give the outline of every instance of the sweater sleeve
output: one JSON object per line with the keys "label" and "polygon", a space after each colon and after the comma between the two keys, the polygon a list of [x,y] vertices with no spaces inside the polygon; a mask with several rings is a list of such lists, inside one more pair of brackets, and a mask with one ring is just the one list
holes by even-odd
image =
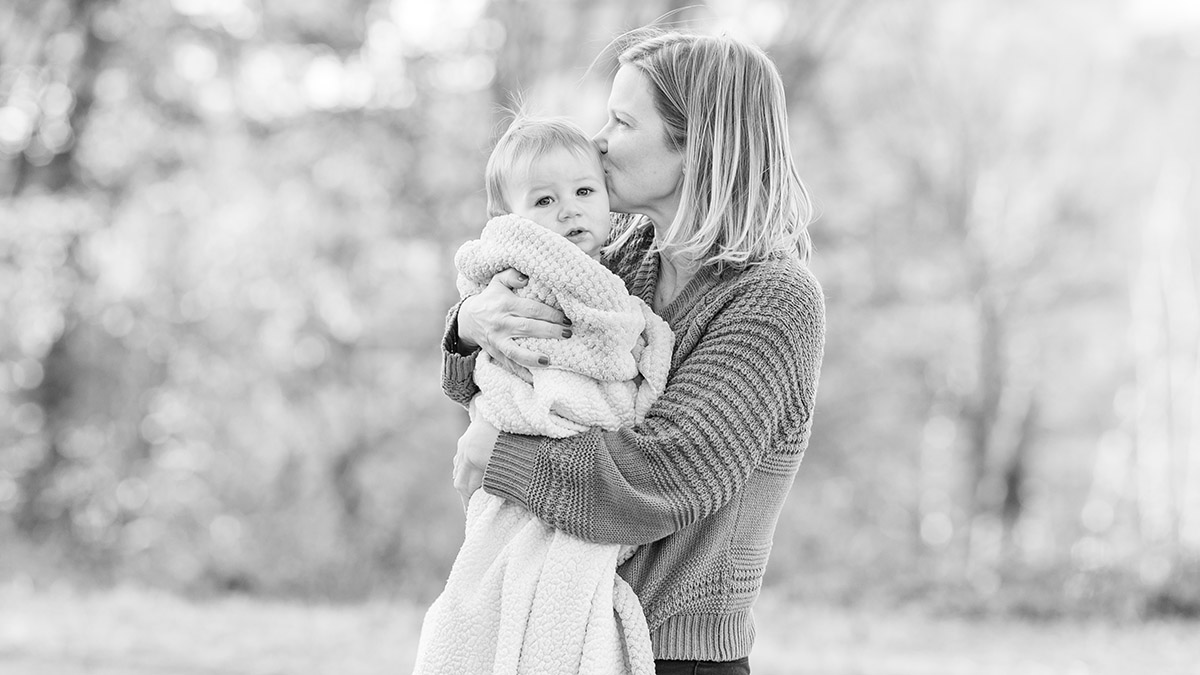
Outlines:
{"label": "sweater sleeve", "polygon": [[727,295],[706,325],[692,327],[703,332],[693,348],[676,364],[665,391],[641,425],[612,432],[594,431],[558,440],[501,433],[483,482],[487,491],[523,505],[549,524],[583,539],[607,543],[642,544],[660,539],[716,511],[740,491],[753,470],[766,455],[786,445],[802,452],[809,434],[824,343],[824,304],[819,285],[805,269],[758,281]]}
{"label": "sweater sleeve", "polygon": [[469,406],[470,401],[479,391],[474,379],[475,361],[481,350],[477,348],[464,355],[460,352],[457,334],[457,318],[462,302],[461,300],[449,310],[446,320],[446,326],[442,341],[442,367],[441,371],[443,392],[452,400],[465,407]]}

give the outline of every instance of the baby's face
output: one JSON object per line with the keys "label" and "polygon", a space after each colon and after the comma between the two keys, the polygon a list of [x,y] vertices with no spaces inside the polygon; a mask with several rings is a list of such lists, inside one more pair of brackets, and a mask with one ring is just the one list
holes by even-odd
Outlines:
{"label": "baby's face", "polygon": [[603,170],[597,156],[593,154],[583,156],[564,148],[557,148],[531,160],[527,165],[516,167],[511,173],[505,187],[506,197],[513,213],[533,221],[567,238],[590,256],[597,257],[610,232],[609,205]]}

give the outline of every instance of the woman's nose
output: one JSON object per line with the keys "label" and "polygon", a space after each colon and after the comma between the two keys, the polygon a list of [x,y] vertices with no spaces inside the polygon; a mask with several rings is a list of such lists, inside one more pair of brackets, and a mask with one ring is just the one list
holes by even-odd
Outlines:
{"label": "woman's nose", "polygon": [[601,154],[606,154],[608,149],[607,139],[604,134],[605,129],[603,129],[595,135],[592,140]]}

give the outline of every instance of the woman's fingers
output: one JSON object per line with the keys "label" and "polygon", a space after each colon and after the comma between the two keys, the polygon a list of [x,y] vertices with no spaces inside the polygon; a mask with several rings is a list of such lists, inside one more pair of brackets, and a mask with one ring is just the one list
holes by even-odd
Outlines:
{"label": "woman's fingers", "polygon": [[492,357],[510,372],[520,372],[522,368],[527,369],[543,368],[549,366],[551,362],[547,355],[520,346],[513,339],[508,339],[497,344],[497,348],[501,353]]}
{"label": "woman's fingers", "polygon": [[517,296],[511,292],[527,284],[528,278],[511,268],[494,276],[488,287],[481,295],[486,295],[501,306],[500,307],[513,322],[511,326],[514,337],[528,337],[561,338],[564,329],[571,325],[563,312],[539,301]]}
{"label": "woman's fingers", "polygon": [[522,288],[528,284],[528,277],[514,268],[509,268],[493,276],[492,283],[499,283],[511,290]]}
{"label": "woman's fingers", "polygon": [[[557,321],[554,313],[561,317],[561,313],[539,302],[517,298],[513,298],[513,305],[508,316],[497,324],[501,327],[498,334],[505,335],[494,342],[496,353],[491,352],[494,358],[529,368],[545,367],[551,365],[550,358],[545,354],[524,346],[518,342],[516,338],[564,339],[572,336],[572,329]],[[538,315],[546,318],[538,318],[528,315]]]}
{"label": "woman's fingers", "polygon": [[516,296],[512,290],[524,287],[529,279],[517,270],[509,269],[496,275],[482,292],[465,300],[459,309],[458,324],[460,342],[469,348],[481,347],[495,359],[508,366],[515,365],[531,369],[550,365],[549,356],[517,343],[518,338],[562,339],[571,337],[572,330],[566,316],[559,310],[537,301]]}
{"label": "woman's fingers", "polygon": [[512,297],[506,326],[510,331],[512,337],[525,337],[555,339],[570,337],[571,329],[562,312],[538,301]]}

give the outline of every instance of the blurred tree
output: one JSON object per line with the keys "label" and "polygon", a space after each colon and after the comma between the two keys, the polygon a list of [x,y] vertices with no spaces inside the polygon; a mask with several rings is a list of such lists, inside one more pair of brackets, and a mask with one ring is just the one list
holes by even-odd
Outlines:
{"label": "blurred tree", "polygon": [[[1123,198],[1145,187],[1142,171],[1160,164],[1139,132],[1158,110],[1192,111],[1194,107],[1166,101],[1165,91],[1129,93],[1120,66],[1147,45],[1084,2],[1056,5],[929,2],[868,8],[845,42],[834,47],[797,114],[806,153],[822,158],[804,173],[827,208],[814,229],[819,254],[814,264],[829,294],[830,326],[818,424],[800,484],[817,488],[811,497],[800,491],[796,514],[824,511],[856,533],[841,550],[823,545],[820,525],[798,526],[811,554],[848,557],[853,564],[914,571],[914,578],[965,578],[989,594],[1021,570],[1097,571],[1125,568],[1117,537],[1097,545],[1079,528],[1078,513],[1088,499],[1078,467],[1090,464],[1095,443],[1113,421],[1107,412],[1133,372],[1133,352],[1122,344],[1129,268],[1119,243],[1124,225],[1142,218]],[[1156,65],[1129,76],[1131,81],[1155,82],[1152,72],[1195,72],[1168,49]],[[1195,282],[1175,279],[1172,305],[1191,308],[1185,295]],[[1146,362],[1163,364],[1164,351],[1154,345],[1145,352]],[[1164,132],[1176,141],[1195,136],[1172,125]],[[1106,507],[1092,505],[1087,520],[1095,525]],[[1146,485],[1165,486],[1166,475],[1156,470]],[[1175,249],[1195,250],[1194,243],[1176,239]],[[916,564],[903,559],[902,551],[917,551]],[[1177,470],[1187,452],[1175,451]]]}
{"label": "blurred tree", "polygon": [[[14,126],[18,115],[23,116],[20,136],[13,133],[2,173],[10,177],[8,198],[16,203],[23,195],[57,194],[61,206],[73,210],[87,203],[88,184],[75,159],[75,137],[85,131],[93,104],[96,78],[106,58],[107,44],[96,34],[97,17],[112,6],[107,2],[19,2],[10,9],[9,30],[15,39],[6,46],[3,62],[10,80],[6,109]],[[40,381],[26,381],[26,415],[33,415],[37,421],[26,426],[43,440],[34,447],[26,470],[18,475],[17,484],[21,500],[15,514],[16,525],[27,534],[39,534],[73,515],[71,505],[63,505],[63,499],[50,494],[61,475],[72,471],[74,462],[62,449],[82,393],[75,373],[84,368],[95,354],[86,343],[88,327],[80,322],[91,274],[80,261],[82,239],[99,218],[72,222],[71,214],[34,225],[44,229],[43,239],[33,242],[37,250],[54,249],[54,265],[41,280],[51,287],[23,289],[52,300],[49,306],[28,307],[49,324],[42,334],[22,341],[27,365],[41,374]]]}
{"label": "blurred tree", "polygon": [[1137,201],[1126,205],[1123,215],[1138,226],[1136,235],[1130,235],[1126,272],[1130,323],[1127,334],[1131,375],[1116,402],[1117,418],[1099,451],[1110,456],[1097,459],[1092,498],[1084,512],[1085,525],[1096,534],[1112,534],[1123,504],[1135,508],[1136,554],[1144,578],[1161,583],[1194,558],[1200,544],[1200,523],[1195,515],[1200,508],[1200,433],[1200,273],[1196,262],[1200,254],[1200,239],[1196,235],[1196,154],[1200,147],[1200,136],[1191,120],[1200,112],[1200,91],[1195,84],[1196,58],[1180,59],[1186,43],[1177,34],[1149,31],[1130,44],[1132,54],[1120,84],[1121,101],[1110,113],[1115,121],[1135,117],[1148,120],[1125,133],[1119,142],[1130,157],[1150,149],[1155,153],[1144,156]]}

